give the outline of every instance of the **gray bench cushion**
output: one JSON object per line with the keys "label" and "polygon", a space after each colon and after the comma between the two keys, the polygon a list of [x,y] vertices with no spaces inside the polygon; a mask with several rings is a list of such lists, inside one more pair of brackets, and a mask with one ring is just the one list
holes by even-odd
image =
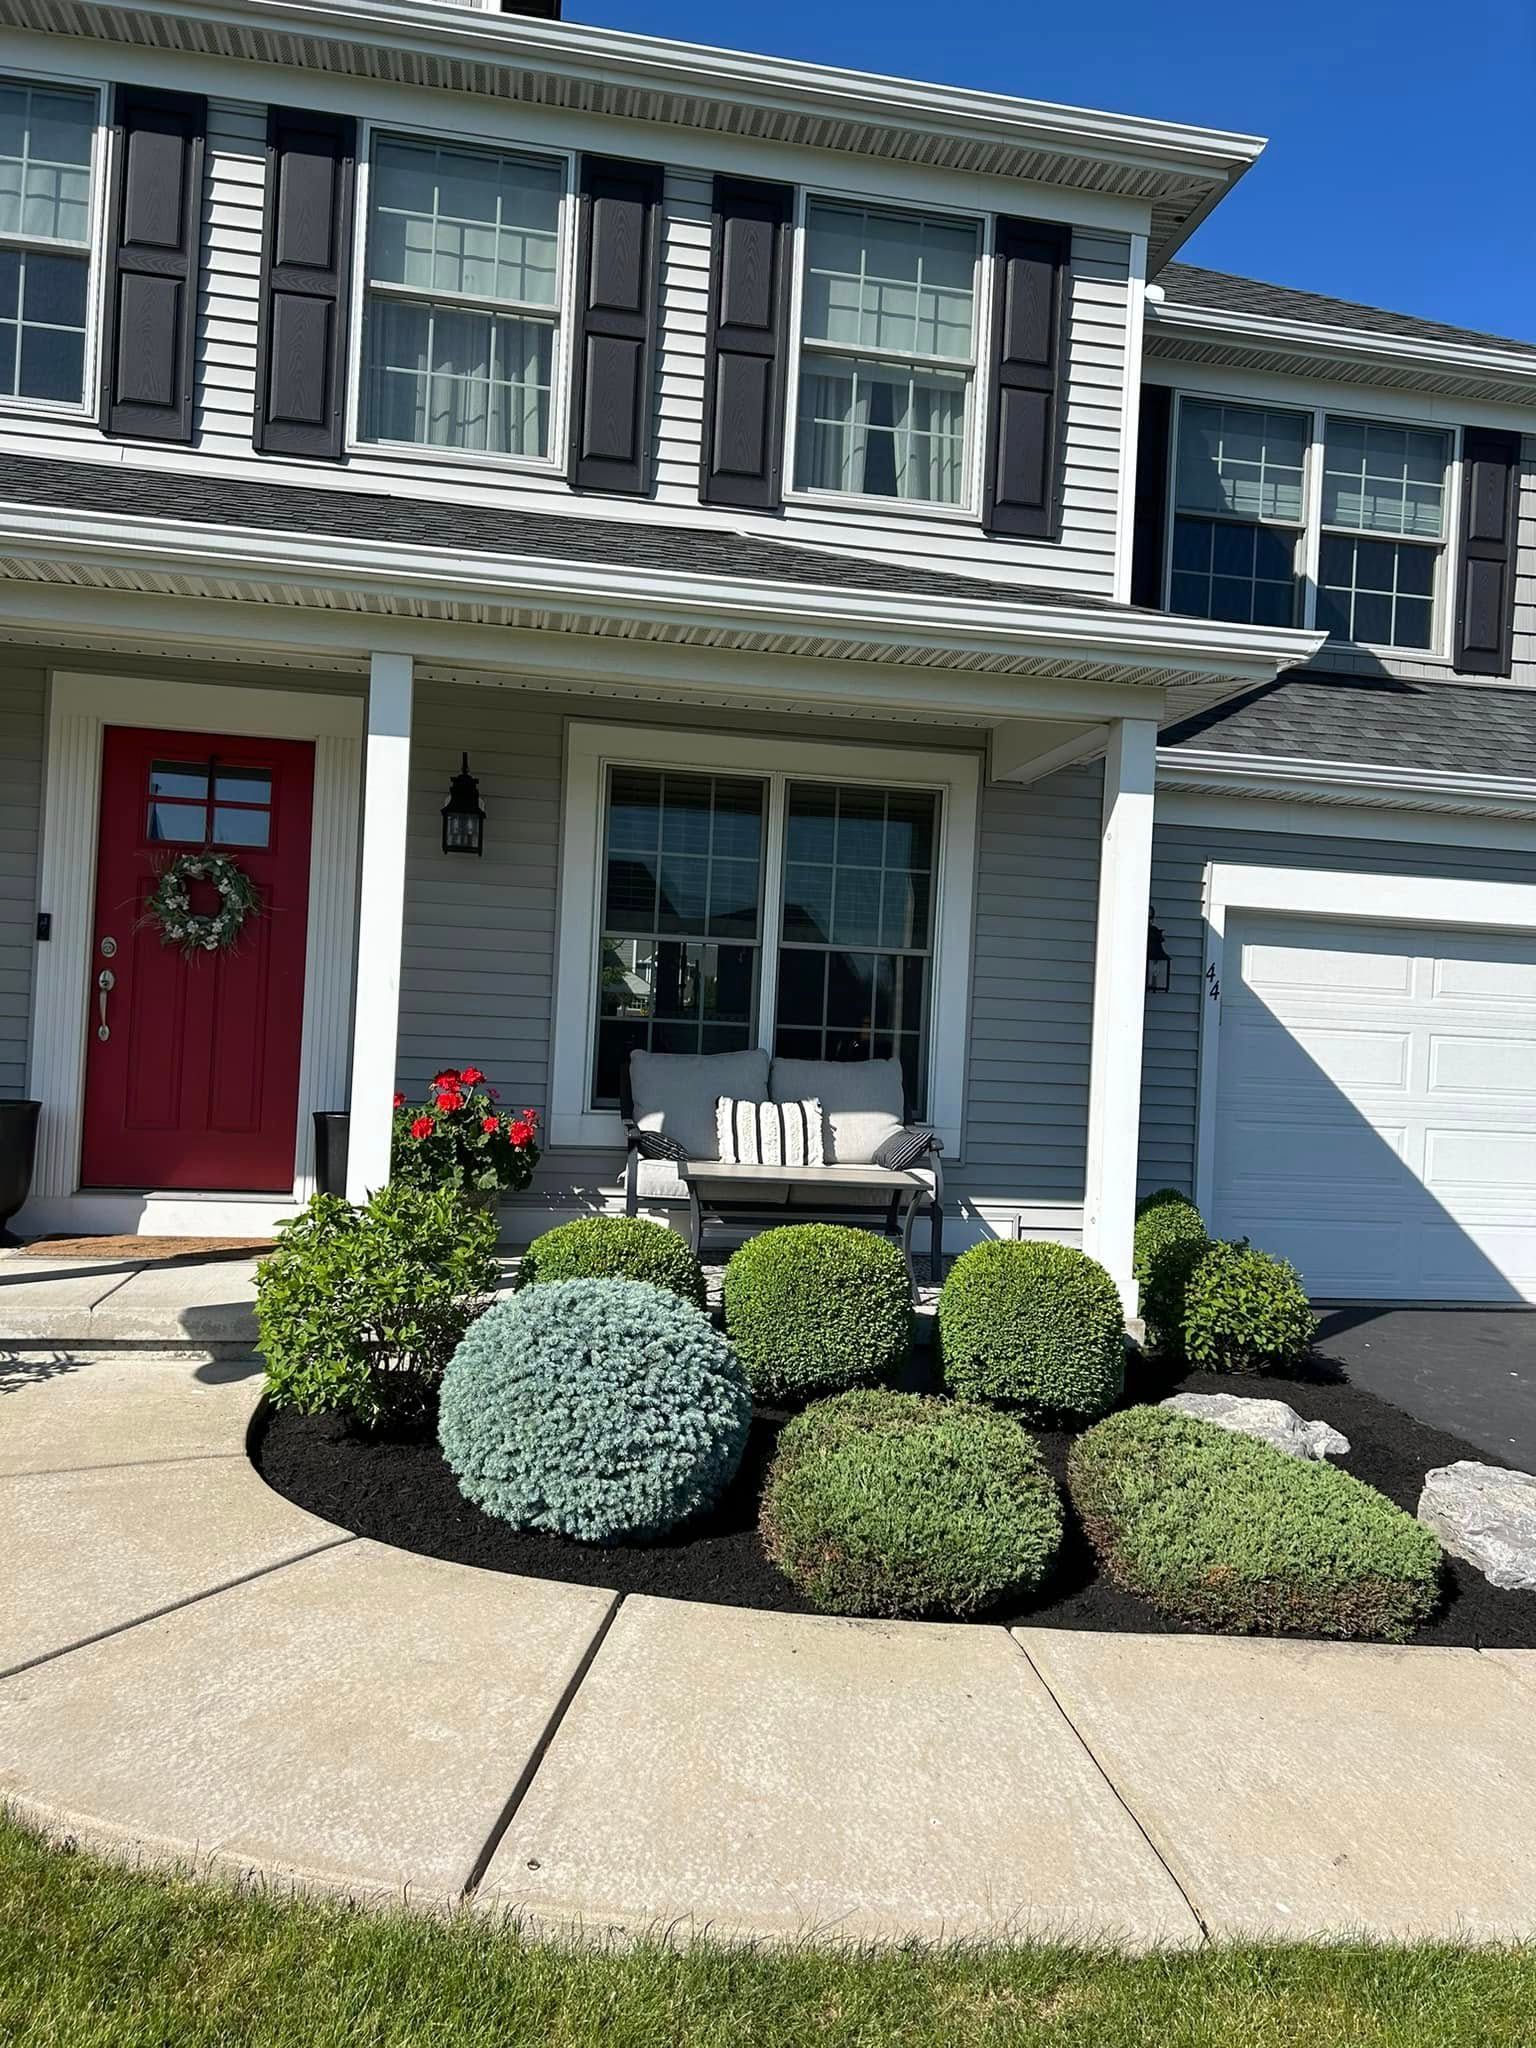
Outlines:
{"label": "gray bench cushion", "polygon": [[705,1055],[659,1054],[638,1050],[630,1055],[629,1075],[634,1121],[641,1129],[661,1132],[682,1144],[690,1157],[713,1159],[719,1157],[716,1127],[716,1102],[721,1095],[758,1099],[768,1098],[768,1055],[760,1050]]}
{"label": "gray bench cushion", "polygon": [[783,1102],[815,1097],[821,1101],[827,1122],[825,1156],[828,1164],[870,1164],[881,1145],[904,1130],[904,1085],[900,1063],[894,1059],[862,1061],[816,1061],[776,1058],[773,1062],[769,1091],[773,1100]]}

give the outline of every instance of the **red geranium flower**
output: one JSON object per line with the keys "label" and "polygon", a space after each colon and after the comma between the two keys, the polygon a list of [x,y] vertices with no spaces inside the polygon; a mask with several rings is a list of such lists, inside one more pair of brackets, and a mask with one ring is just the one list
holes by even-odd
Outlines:
{"label": "red geranium flower", "polygon": [[487,1135],[496,1133],[499,1127],[499,1119],[494,1116],[486,1116],[482,1121],[482,1129]]}
{"label": "red geranium flower", "polygon": [[472,1087],[485,1078],[483,1071],[471,1066],[464,1068],[458,1077],[461,1084]]}
{"label": "red geranium flower", "polygon": [[410,1127],[410,1134],[414,1139],[421,1140],[431,1135],[435,1127],[433,1120],[429,1115],[422,1115],[414,1119]]}
{"label": "red geranium flower", "polygon": [[465,1098],[459,1090],[455,1088],[443,1090],[436,1095],[436,1106],[440,1111],[453,1112],[463,1108]]}
{"label": "red geranium flower", "polygon": [[432,1085],[435,1089],[456,1086],[461,1078],[457,1070],[445,1069],[433,1076]]}
{"label": "red geranium flower", "polygon": [[393,1099],[393,1105],[396,1110],[404,1106],[407,1098],[404,1092],[395,1092]]}
{"label": "red geranium flower", "polygon": [[534,1132],[533,1122],[526,1118],[508,1119],[507,1127],[508,1135],[516,1146],[525,1146],[531,1142]]}

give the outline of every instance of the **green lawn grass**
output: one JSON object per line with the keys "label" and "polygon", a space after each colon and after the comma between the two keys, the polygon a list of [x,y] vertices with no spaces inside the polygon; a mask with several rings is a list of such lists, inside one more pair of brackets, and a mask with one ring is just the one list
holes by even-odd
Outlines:
{"label": "green lawn grass", "polygon": [[364,1913],[177,1878],[128,1872],[79,1853],[57,1851],[0,1817],[0,2042],[46,2048],[420,2048],[766,2048],[815,2043],[818,2048],[1033,2048],[1144,2048],[1495,2048],[1536,2042],[1536,1950],[1341,1947],[1231,1948],[1130,1959],[1054,1946],[987,1951],[783,1952],[724,1949],[597,1951],[535,1943],[466,1915],[451,1923]]}

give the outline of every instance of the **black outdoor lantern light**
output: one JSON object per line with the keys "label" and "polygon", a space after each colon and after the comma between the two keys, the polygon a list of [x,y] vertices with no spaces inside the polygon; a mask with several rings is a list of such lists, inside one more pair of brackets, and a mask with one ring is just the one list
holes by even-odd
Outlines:
{"label": "black outdoor lantern light", "polygon": [[461,770],[451,778],[449,799],[442,809],[442,849],[445,853],[482,855],[486,811],[480,801],[478,781],[470,771],[466,752],[462,757]]}
{"label": "black outdoor lantern light", "polygon": [[1155,907],[1149,913],[1146,978],[1146,991],[1150,994],[1168,993],[1171,977],[1171,962],[1161,930],[1155,922]]}

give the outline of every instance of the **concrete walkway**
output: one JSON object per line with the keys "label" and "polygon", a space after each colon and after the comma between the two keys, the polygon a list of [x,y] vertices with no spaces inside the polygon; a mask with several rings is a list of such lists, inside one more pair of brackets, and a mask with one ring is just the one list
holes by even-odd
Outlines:
{"label": "concrete walkway", "polygon": [[0,1358],[0,1797],[45,1826],[114,1850],[383,1900],[516,1913],[540,1928],[875,1939],[1060,1935],[1140,1946],[1249,1935],[1536,1937],[1536,1656],[835,1621],[707,1607],[479,1572],[355,1539],[272,1495],[247,1462],[244,1436],[261,1385],[255,1366],[167,1357],[32,1351]]}

